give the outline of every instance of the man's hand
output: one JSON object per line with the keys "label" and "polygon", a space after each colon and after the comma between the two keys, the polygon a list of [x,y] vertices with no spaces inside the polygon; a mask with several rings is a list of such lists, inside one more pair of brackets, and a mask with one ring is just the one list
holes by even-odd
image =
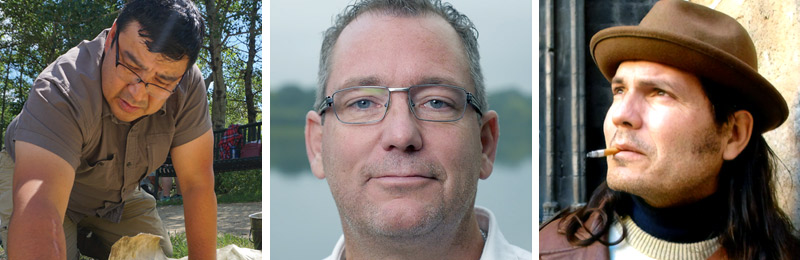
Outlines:
{"label": "man's hand", "polygon": [[63,222],[75,175],[73,169],[65,160],[51,152],[33,144],[20,141],[15,142],[16,160],[13,181],[13,198],[14,208],[9,227],[8,244],[8,256],[12,259],[66,259],[67,254],[63,226]]}
{"label": "man's hand", "polygon": [[190,259],[214,259],[216,254],[217,212],[216,196],[214,192],[213,151],[213,138],[212,131],[210,130],[194,140],[180,146],[176,147],[171,150],[172,161],[183,196],[186,231]]}

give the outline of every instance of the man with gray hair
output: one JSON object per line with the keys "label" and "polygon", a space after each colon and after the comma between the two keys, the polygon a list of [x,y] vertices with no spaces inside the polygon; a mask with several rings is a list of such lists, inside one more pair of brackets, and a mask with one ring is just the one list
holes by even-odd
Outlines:
{"label": "man with gray hair", "polygon": [[488,110],[480,67],[476,33],[472,22],[449,4],[426,0],[407,1],[365,0],[348,7],[325,33],[320,58],[319,85],[315,110],[307,112],[305,134],[307,152],[313,174],[320,179],[326,178],[339,211],[344,234],[328,259],[531,259],[531,253],[506,242],[490,210],[475,206],[478,179],[487,179],[492,171],[499,135],[497,112]]}

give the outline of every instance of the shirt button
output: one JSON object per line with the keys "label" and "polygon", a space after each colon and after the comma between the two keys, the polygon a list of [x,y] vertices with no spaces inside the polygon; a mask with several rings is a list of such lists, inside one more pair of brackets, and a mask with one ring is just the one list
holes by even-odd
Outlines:
{"label": "shirt button", "polygon": [[127,162],[126,166],[127,164],[127,167],[131,167],[132,166],[132,162]]}

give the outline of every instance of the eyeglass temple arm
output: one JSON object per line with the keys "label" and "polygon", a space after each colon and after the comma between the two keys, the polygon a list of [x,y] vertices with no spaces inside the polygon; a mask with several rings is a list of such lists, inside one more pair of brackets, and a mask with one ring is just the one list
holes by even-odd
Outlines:
{"label": "eyeglass temple arm", "polygon": [[472,95],[473,94],[468,92],[467,95],[467,100],[470,105],[473,106],[473,107],[480,117],[482,117],[483,114],[480,108],[477,103],[476,104],[475,97]]}
{"label": "eyeglass temple arm", "polygon": [[316,109],[318,112],[318,114],[322,115],[327,109],[331,107],[331,105],[333,102],[333,100],[331,96],[327,96],[325,99]]}

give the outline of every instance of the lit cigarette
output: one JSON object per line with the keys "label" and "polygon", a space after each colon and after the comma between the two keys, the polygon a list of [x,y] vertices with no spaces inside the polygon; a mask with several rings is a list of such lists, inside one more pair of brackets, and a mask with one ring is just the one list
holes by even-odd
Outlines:
{"label": "lit cigarette", "polygon": [[589,152],[586,156],[589,158],[599,158],[604,157],[618,153],[620,151],[618,148],[612,147],[610,148],[597,150]]}

